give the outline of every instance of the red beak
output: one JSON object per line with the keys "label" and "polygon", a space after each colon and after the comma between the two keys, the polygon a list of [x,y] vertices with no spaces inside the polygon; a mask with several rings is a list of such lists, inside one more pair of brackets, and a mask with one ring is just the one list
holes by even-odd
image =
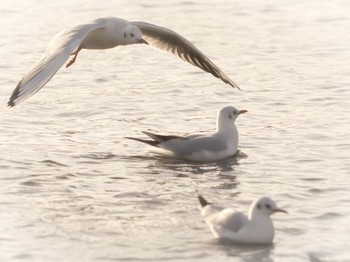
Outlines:
{"label": "red beak", "polygon": [[137,43],[141,44],[145,44],[149,45],[149,43],[145,40],[143,38],[139,40],[138,41]]}
{"label": "red beak", "polygon": [[238,113],[238,115],[243,114],[249,111],[245,110],[240,110]]}
{"label": "red beak", "polygon": [[274,214],[276,212],[280,212],[288,214],[289,213],[285,210],[279,208],[275,208],[277,209],[274,209]]}

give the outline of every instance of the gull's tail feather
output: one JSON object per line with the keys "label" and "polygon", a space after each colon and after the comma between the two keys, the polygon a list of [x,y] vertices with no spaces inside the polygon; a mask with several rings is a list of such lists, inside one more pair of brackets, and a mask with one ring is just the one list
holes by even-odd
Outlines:
{"label": "gull's tail feather", "polygon": [[198,195],[198,199],[201,206],[202,207],[204,207],[208,205],[209,204],[210,204],[205,198],[200,195]]}

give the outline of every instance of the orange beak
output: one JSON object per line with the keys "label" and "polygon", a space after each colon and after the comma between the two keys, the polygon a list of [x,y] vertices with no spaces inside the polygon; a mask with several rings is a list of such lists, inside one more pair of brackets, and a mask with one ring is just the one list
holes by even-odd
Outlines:
{"label": "orange beak", "polygon": [[139,39],[137,43],[141,44],[145,44],[149,45],[149,43],[145,40],[142,38],[140,40]]}
{"label": "orange beak", "polygon": [[285,210],[279,208],[275,208],[277,209],[274,209],[274,214],[276,212],[280,212],[288,214],[289,213]]}
{"label": "orange beak", "polygon": [[240,110],[238,113],[238,115],[243,114],[249,111],[245,110]]}

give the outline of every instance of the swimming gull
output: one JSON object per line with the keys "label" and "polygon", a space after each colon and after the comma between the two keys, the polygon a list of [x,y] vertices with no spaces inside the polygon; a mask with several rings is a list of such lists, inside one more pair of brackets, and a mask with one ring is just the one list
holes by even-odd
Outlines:
{"label": "swimming gull", "polygon": [[196,161],[217,161],[232,156],[236,153],[238,146],[238,141],[239,137],[237,128],[235,124],[235,120],[239,115],[247,112],[247,110],[238,110],[232,106],[227,106],[218,111],[217,122],[217,128],[215,133],[208,135],[190,135],[188,136],[160,135],[144,131],[143,133],[149,136],[153,140],[148,140],[130,137],[125,138],[131,139],[151,145],[159,149],[155,152],[173,157]]}
{"label": "swimming gull", "polygon": [[266,244],[272,243],[274,236],[274,227],[270,215],[271,215],[277,212],[282,212],[287,213],[285,210],[278,208],[273,200],[267,197],[262,197],[253,202],[251,205],[248,217],[244,214],[231,208],[225,208],[225,209],[207,202],[200,194],[198,197],[200,204],[201,213],[212,232],[215,237],[221,239],[228,239],[237,243]]}
{"label": "swimming gull", "polygon": [[68,67],[74,63],[79,53],[83,49],[107,49],[122,45],[127,45],[139,43],[147,44],[156,48],[162,50],[172,53],[187,62],[220,79],[224,82],[239,89],[237,85],[194,45],[184,37],[169,29],[152,24],[138,21],[130,22],[121,18],[112,17],[100,18],[88,23],[68,28],[60,32],[52,39],[44,53],[41,57],[29,70],[18,83],[9,100],[8,106],[12,107],[25,100],[40,90],[55,74],[67,61],[72,54],[73,58],[65,65]]}

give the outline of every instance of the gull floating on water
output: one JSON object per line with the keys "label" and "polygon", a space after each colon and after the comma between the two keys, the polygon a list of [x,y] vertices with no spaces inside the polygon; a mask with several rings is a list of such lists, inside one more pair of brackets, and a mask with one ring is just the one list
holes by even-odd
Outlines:
{"label": "gull floating on water", "polygon": [[228,208],[224,209],[209,203],[200,195],[198,197],[200,204],[201,215],[204,217],[205,221],[209,226],[213,234],[217,238],[228,239],[237,243],[266,244],[272,243],[274,236],[274,228],[273,223],[270,217],[273,213],[280,212],[287,213],[285,210],[278,208],[273,200],[267,197],[262,197],[252,203],[248,217],[241,212],[236,211],[232,208]]}
{"label": "gull floating on water", "polygon": [[154,140],[147,140],[129,137],[126,138],[131,139],[151,145],[159,149],[157,152],[168,156],[195,161],[216,161],[227,158],[234,155],[238,148],[238,139],[239,137],[237,128],[235,124],[235,120],[239,115],[247,112],[247,110],[238,110],[234,107],[228,106],[220,110],[217,117],[217,128],[216,132],[210,135],[200,135],[178,136],[169,135],[171,136],[159,135],[144,131],[144,133]]}
{"label": "gull floating on water", "polygon": [[143,43],[165,51],[170,52],[179,57],[183,60],[207,72],[220,79],[224,82],[239,89],[237,85],[207,57],[189,41],[177,33],[169,29],[152,24],[138,21],[132,22],[122,19],[114,17],[100,18],[89,23],[76,26],[63,30],[52,39],[43,55],[23,77],[17,85],[12,94],[8,103],[10,107],[14,106],[25,100],[40,90],[55,74],[67,61],[72,54],[73,58],[65,65],[68,67],[74,63],[79,53],[82,49],[107,49],[122,45],[129,45],[139,43]]}

